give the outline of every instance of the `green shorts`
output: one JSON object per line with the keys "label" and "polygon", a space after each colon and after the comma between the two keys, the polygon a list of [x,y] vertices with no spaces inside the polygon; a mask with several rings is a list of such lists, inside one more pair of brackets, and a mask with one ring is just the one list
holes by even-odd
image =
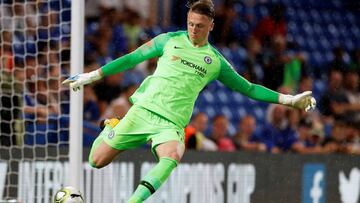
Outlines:
{"label": "green shorts", "polygon": [[184,129],[178,126],[172,122],[163,117],[140,106],[134,105],[114,128],[110,128],[112,127],[107,125],[100,135],[107,144],[113,148],[120,150],[125,150],[139,147],[145,144],[151,140],[152,144],[151,148],[153,153],[157,157],[155,150],[158,145],[170,141],[178,141],[184,144]]}

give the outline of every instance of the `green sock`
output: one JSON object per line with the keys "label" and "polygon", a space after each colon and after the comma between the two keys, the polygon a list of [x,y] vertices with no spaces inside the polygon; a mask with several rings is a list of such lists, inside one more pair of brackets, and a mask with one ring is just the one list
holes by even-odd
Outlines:
{"label": "green sock", "polygon": [[146,176],[143,179],[133,194],[130,198],[128,202],[131,203],[139,203],[145,200],[155,192],[161,185],[161,184],[165,182],[171,173],[173,169],[177,166],[177,162],[173,159],[168,157],[162,157],[156,166],[150,170]]}

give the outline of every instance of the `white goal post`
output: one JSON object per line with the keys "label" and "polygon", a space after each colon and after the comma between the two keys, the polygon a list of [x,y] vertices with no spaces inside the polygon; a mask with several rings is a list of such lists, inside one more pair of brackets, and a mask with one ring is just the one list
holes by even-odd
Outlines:
{"label": "white goal post", "polygon": [[[70,162],[69,166],[69,170],[73,171],[71,179],[69,181],[70,185],[76,188],[81,188],[81,184],[83,177],[83,141],[82,137],[83,133],[83,89],[81,91],[76,93],[71,90],[70,99],[70,141],[69,145],[70,147],[69,156]],[[79,74],[83,72],[84,60],[84,28],[85,22],[84,9],[85,5],[84,0],[76,0],[72,1],[71,16],[72,20],[71,25],[71,75]]]}
{"label": "white goal post", "polygon": [[30,203],[45,202],[52,202],[52,195],[61,187],[68,184],[83,191],[83,173],[85,169],[83,157],[83,91],[74,93],[60,83],[71,75],[83,72],[84,50],[85,0],[1,0],[0,7],[0,202],[25,202]]}

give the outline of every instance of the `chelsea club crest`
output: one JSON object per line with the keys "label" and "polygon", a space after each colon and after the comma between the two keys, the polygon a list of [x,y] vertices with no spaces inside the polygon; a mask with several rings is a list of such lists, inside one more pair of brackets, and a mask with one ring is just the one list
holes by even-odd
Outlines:
{"label": "chelsea club crest", "polygon": [[212,59],[208,56],[205,56],[204,58],[204,62],[208,64],[211,64],[212,63]]}
{"label": "chelsea club crest", "polygon": [[115,134],[114,130],[110,130],[109,135],[108,133],[108,138],[111,139],[113,138]]}

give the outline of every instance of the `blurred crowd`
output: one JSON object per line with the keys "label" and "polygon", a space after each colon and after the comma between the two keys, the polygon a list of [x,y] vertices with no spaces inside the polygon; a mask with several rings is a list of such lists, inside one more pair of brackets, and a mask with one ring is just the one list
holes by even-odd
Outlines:
{"label": "blurred crowd", "polygon": [[[340,43],[332,48],[332,58],[320,68],[316,68],[309,62],[307,50],[302,50],[298,43],[288,35],[288,22],[285,14],[287,9],[284,4],[253,0],[214,0],[216,10],[215,27],[209,40],[233,65],[236,71],[250,81],[289,95],[313,89],[314,80],[322,80],[325,87],[322,92],[314,92],[318,103],[318,110],[308,113],[278,105],[271,104],[266,107],[265,123],[260,126],[256,117],[251,114],[244,115],[236,123],[224,114],[210,115],[202,111],[195,111],[190,124],[185,129],[187,148],[208,151],[253,151],[273,153],[292,152],[303,154],[321,154],[334,152],[352,154],[360,154],[360,94],[359,90],[360,58],[360,49],[346,50]],[[6,1],[0,5],[1,19],[1,73],[1,132],[0,137],[1,145],[7,146],[17,144],[36,145],[64,143],[68,141],[69,88],[60,85],[61,81],[70,75],[70,1],[63,0],[52,3],[40,1]],[[85,43],[85,72],[91,71],[131,51],[160,33],[185,29],[187,8],[183,0],[125,0],[121,1],[107,0],[86,0]],[[99,132],[98,123],[105,118],[124,116],[131,105],[128,99],[145,77],[153,72],[156,67],[157,59],[151,59],[128,71],[107,77],[92,85],[84,87],[84,145],[89,147]],[[256,16],[254,9],[260,5],[267,10]],[[229,131],[230,124],[236,127],[235,131]]]}

